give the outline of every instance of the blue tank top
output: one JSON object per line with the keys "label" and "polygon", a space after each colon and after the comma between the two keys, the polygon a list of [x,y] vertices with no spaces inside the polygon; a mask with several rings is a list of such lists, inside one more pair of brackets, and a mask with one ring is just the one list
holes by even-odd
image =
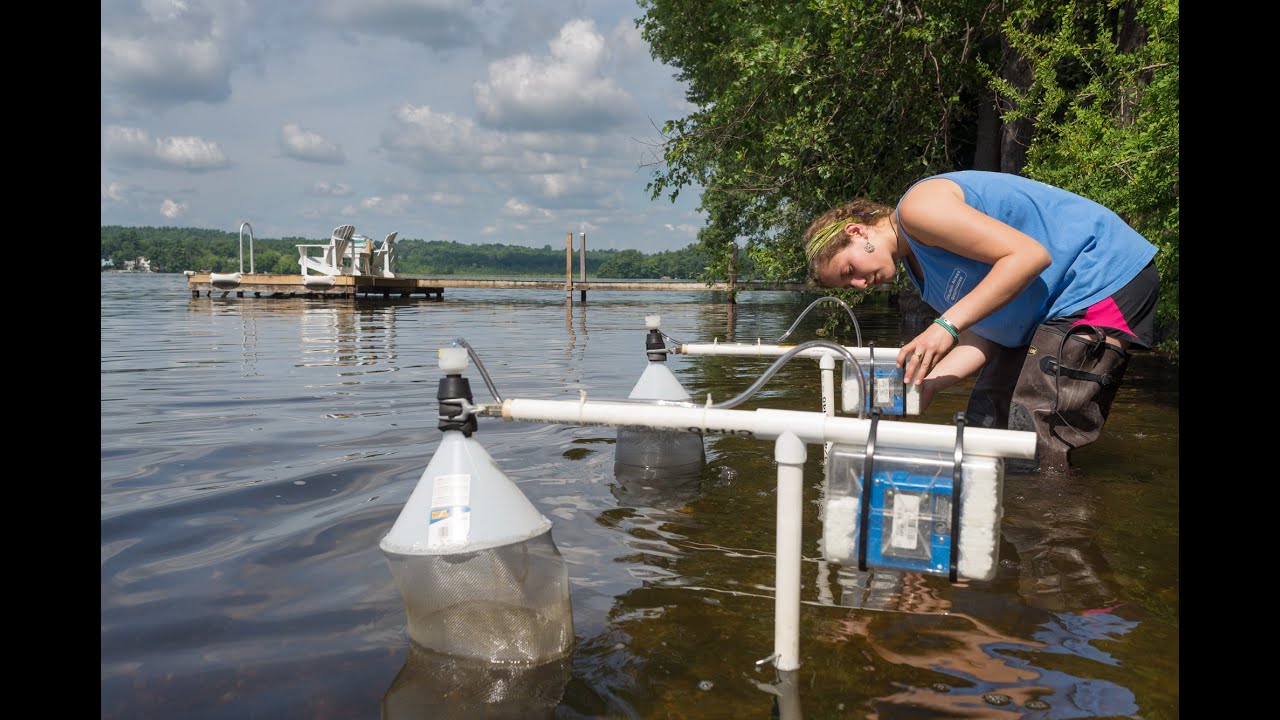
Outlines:
{"label": "blue tank top", "polygon": [[[1124,222],[1116,213],[1093,201],[1070,192],[1014,174],[986,171],[959,171],[932,176],[950,179],[962,188],[966,204],[1017,229],[1040,242],[1050,252],[1051,264],[1027,288],[1003,307],[969,328],[981,337],[1007,347],[1028,345],[1037,326],[1048,320],[1072,314],[1114,294],[1138,274],[1156,254],[1157,248]],[[989,274],[992,265],[917,242],[902,230],[925,275],[917,279],[908,267],[907,273],[925,301],[941,315]]]}

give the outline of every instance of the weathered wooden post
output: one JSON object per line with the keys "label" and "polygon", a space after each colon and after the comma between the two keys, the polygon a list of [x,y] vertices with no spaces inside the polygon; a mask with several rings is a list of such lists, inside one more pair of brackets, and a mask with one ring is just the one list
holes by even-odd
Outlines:
{"label": "weathered wooden post", "polygon": [[573,232],[569,231],[566,237],[566,277],[565,286],[566,300],[571,303],[572,301],[572,266]]}
{"label": "weathered wooden post", "polygon": [[[580,250],[580,281],[585,284],[586,280],[585,269],[586,245],[586,232],[580,232],[581,247]],[[585,288],[580,291],[580,300],[585,302],[586,298],[586,292]]]}

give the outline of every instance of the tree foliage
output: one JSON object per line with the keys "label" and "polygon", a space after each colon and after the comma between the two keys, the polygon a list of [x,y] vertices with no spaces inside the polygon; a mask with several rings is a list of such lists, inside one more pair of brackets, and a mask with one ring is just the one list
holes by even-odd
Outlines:
{"label": "tree foliage", "polygon": [[[655,58],[676,68],[695,110],[664,125],[661,161],[648,188],[654,197],[675,197],[685,188],[702,187],[701,208],[709,219],[698,240],[709,259],[706,280],[724,279],[739,242],[764,280],[796,281],[806,274],[799,239],[813,215],[860,194],[892,204],[911,183],[929,174],[965,168],[998,169],[1061,185],[1111,207],[1160,247],[1164,287],[1160,314],[1176,345],[1177,249],[1177,5],[1171,0],[818,0],[781,3],[741,3],[734,0],[636,0],[645,13],[637,23]],[[1089,177],[1083,167],[1106,168],[1105,177]]]}
{"label": "tree foliage", "polygon": [[1008,117],[1029,117],[1035,121],[1036,139],[1027,156],[1026,175],[1076,192],[1113,209],[1161,249],[1156,258],[1163,288],[1157,314],[1166,330],[1166,346],[1176,347],[1178,318],[1179,142],[1178,3],[1172,0],[1154,2],[1076,1],[1060,6],[1051,32],[1036,34],[1022,31],[1011,18],[1004,28],[1012,46],[1035,61],[1034,81],[1024,92],[996,80],[997,87],[1015,101]]}

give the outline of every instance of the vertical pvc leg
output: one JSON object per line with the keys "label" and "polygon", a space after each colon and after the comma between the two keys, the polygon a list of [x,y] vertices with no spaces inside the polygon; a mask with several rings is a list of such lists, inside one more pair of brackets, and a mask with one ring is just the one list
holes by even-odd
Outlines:
{"label": "vertical pvc leg", "polygon": [[[829,418],[835,415],[834,372],[836,365],[834,357],[830,355],[824,355],[819,359],[821,382],[822,404],[822,410]],[[828,605],[834,605],[834,596],[829,585],[829,567],[825,559],[819,559],[818,564],[818,588],[819,600]],[[833,442],[824,442],[822,460],[825,474]],[[825,507],[825,483],[821,500],[820,507]],[[818,555],[822,555],[823,542],[819,540]]]}
{"label": "vertical pvc leg", "polygon": [[774,642],[775,666],[780,671],[798,670],[800,597],[801,530],[803,501],[803,466],[807,456],[805,446],[794,433],[787,431],[777,438],[775,445],[775,459],[778,464],[777,519],[775,558],[775,638]]}
{"label": "vertical pvc leg", "polygon": [[[822,404],[822,411],[829,417],[834,416],[835,399],[834,388],[834,381],[835,359],[830,355],[825,354],[819,359],[821,382]],[[825,466],[830,450],[834,443],[824,442],[823,462]]]}

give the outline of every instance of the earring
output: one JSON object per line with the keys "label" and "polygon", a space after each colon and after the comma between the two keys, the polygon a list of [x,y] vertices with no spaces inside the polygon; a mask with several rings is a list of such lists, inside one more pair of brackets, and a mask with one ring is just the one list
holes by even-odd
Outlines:
{"label": "earring", "polygon": [[867,241],[864,246],[864,252],[870,253],[874,252],[875,246],[869,241]]}

